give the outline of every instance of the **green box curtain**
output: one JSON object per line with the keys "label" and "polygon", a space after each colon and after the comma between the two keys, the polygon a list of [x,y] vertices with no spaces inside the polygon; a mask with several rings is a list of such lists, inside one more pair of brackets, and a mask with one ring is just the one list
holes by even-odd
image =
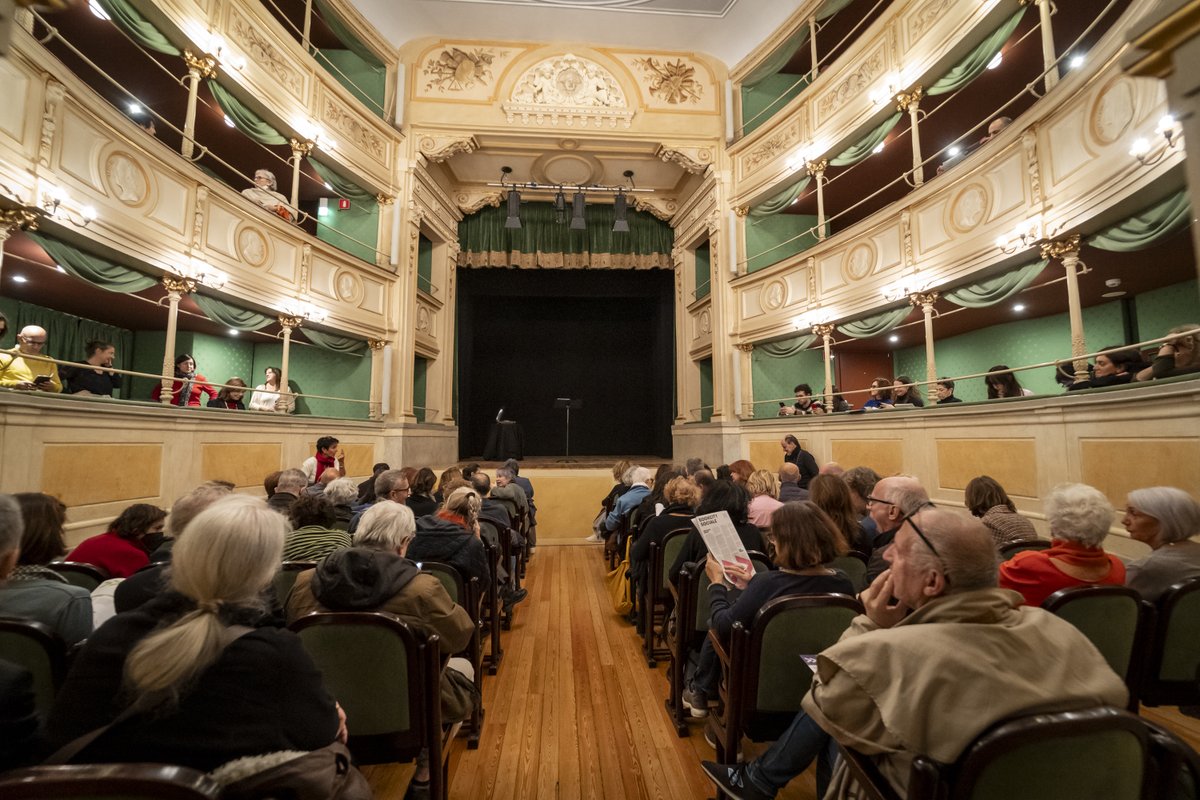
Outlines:
{"label": "green box curtain", "polygon": [[1192,212],[1188,191],[1185,189],[1116,224],[1097,232],[1085,240],[1087,245],[1111,252],[1130,252],[1145,248],[1186,227],[1191,220]]}
{"label": "green box curtain", "polygon": [[816,245],[819,241],[816,215],[778,214],[744,221],[743,230],[747,272],[755,272],[781,262]]}
{"label": "green box curtain", "polygon": [[459,266],[476,267],[561,268],[595,268],[674,269],[670,254],[673,243],[673,232],[669,225],[646,213],[629,209],[626,216],[631,230],[627,233],[613,233],[614,210],[612,205],[589,205],[586,210],[587,229],[583,231],[570,230],[568,221],[558,223],[552,203],[532,202],[521,205],[521,229],[505,229],[506,208],[485,208],[465,218],[459,225],[460,247]]}
{"label": "green box curtain", "polygon": [[802,335],[786,339],[763,343],[755,343],[755,350],[770,358],[788,358],[809,348],[818,338],[814,335]]}
{"label": "green box curtain", "polygon": [[[89,341],[99,340],[113,344],[117,350],[113,366],[120,369],[130,370],[133,357],[133,332],[128,330],[17,300],[15,319],[10,319],[10,324],[16,331],[28,325],[36,325],[46,329],[48,344],[44,355],[66,361],[83,361],[86,356],[86,346]],[[129,377],[122,379],[127,389]],[[128,396],[123,388],[121,396]],[[157,357],[161,361],[161,351]]]}
{"label": "green box curtain", "polygon": [[361,356],[367,351],[367,343],[363,340],[320,331],[309,328],[302,328],[303,334],[311,343],[324,349],[339,353]]}
{"label": "green box curtain", "polygon": [[831,166],[848,166],[858,163],[871,155],[875,149],[897,125],[902,117],[901,113],[897,112],[885,120],[858,142],[829,161]]}
{"label": "green box curtain", "polygon": [[113,292],[132,293],[146,289],[157,284],[156,279],[96,255],[86,253],[60,240],[39,232],[26,231],[27,235],[60,265],[67,273]]}
{"label": "green box curtain", "polygon": [[[792,34],[761,63],[741,80],[741,87],[752,87],[769,77],[780,72],[794,56],[798,50],[808,39],[811,31],[806,20]],[[817,21],[822,21],[834,15],[853,2],[855,0],[826,0],[813,15]]]}
{"label": "green box curtain", "polygon": [[866,339],[886,333],[897,327],[908,317],[912,310],[911,306],[902,306],[873,316],[843,324],[836,327],[839,332],[856,339]]}
{"label": "green box curtain", "polygon": [[265,145],[278,145],[287,144],[287,139],[244,104],[235,96],[214,80],[210,79],[206,83],[216,102],[239,130],[255,141]]}
{"label": "green box curtain", "polygon": [[126,0],[95,0],[96,4],[102,8],[113,21],[141,45],[157,52],[173,56],[183,55],[158,29],[147,20]]}
{"label": "green box curtain", "polygon": [[811,176],[805,176],[773,196],[752,207],[749,212],[749,216],[757,218],[775,215],[786,209],[803,193],[811,181]]}
{"label": "green box curtain", "polygon": [[328,72],[372,111],[381,117],[385,115],[385,100],[387,73],[384,62],[358,38],[357,34],[342,20],[327,0],[315,0],[315,5],[322,19],[346,49],[342,50],[331,49],[321,50],[313,48],[314,58],[325,64]]}
{"label": "green box curtain", "polygon": [[192,299],[207,317],[227,327],[241,331],[258,331],[270,325],[276,321],[275,317],[265,315],[235,306],[209,296],[193,292]]}
{"label": "green box curtain", "polygon": [[317,218],[317,237],[345,252],[372,264],[376,263],[380,218],[379,204],[376,196],[352,181],[345,178],[331,168],[310,157],[306,159],[323,181],[330,186],[336,195],[351,201],[351,208],[345,211],[330,209],[328,216]]}
{"label": "green box curtain", "polygon": [[1011,36],[1027,10],[1024,6],[991,34],[945,75],[926,90],[926,95],[934,96],[956,91],[964,87],[981,74]]}
{"label": "green box curtain", "polygon": [[1002,275],[950,291],[943,292],[942,296],[948,301],[962,307],[973,308],[980,308],[994,305],[1018,293],[1032,283],[1048,264],[1048,260],[1041,260],[1008,272]]}

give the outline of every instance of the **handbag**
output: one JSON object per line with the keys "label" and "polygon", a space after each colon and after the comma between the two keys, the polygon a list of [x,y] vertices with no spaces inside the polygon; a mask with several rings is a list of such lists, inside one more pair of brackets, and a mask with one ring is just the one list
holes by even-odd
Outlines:
{"label": "handbag", "polygon": [[615,569],[607,573],[605,580],[610,598],[615,612],[623,616],[629,614],[633,607],[631,589],[628,573],[630,564],[629,557],[632,538],[626,540],[625,556]]}
{"label": "handbag", "polygon": [[[301,753],[284,753],[238,759],[223,766],[208,776],[223,785],[222,800],[370,800],[373,796],[365,776],[352,764],[349,751],[344,744],[336,741],[320,749]],[[248,769],[252,770],[276,759],[272,757],[283,757],[283,761],[244,777],[236,777]]]}

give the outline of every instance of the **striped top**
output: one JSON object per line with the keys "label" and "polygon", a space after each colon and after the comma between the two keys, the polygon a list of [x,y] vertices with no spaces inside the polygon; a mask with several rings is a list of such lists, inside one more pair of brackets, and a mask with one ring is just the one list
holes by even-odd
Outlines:
{"label": "striped top", "polygon": [[299,528],[287,534],[283,552],[283,561],[319,561],[334,550],[351,547],[352,543],[350,535],[344,531],[327,529],[316,524]]}

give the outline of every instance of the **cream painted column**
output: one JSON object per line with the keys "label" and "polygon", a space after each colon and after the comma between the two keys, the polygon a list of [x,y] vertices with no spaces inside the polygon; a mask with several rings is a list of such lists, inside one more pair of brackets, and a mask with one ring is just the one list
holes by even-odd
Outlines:
{"label": "cream painted column", "polygon": [[394,233],[389,214],[385,213],[383,209],[389,209],[395,202],[395,197],[381,194],[376,196],[380,211],[378,217],[378,243],[375,260],[377,266],[385,267],[390,263],[392,247],[391,240]]}
{"label": "cream painted column", "polygon": [[188,294],[196,290],[196,282],[192,279],[169,276],[163,276],[161,282],[167,293],[168,304],[168,314],[164,347],[160,401],[164,405],[171,405],[174,376],[175,343],[176,339],[179,304],[184,294]]}
{"label": "cream painted column", "polygon": [[300,141],[289,137],[289,143],[292,154],[291,160],[292,164],[292,178],[290,202],[294,209],[299,209],[299,193],[301,170],[301,160],[310,155],[315,146],[314,141]]}
{"label": "cream painted column", "polygon": [[818,52],[816,39],[818,30],[816,16],[810,16],[808,21],[810,32],[809,36],[810,42],[810,49],[812,68],[812,76],[810,83],[819,76]]}
{"label": "cream painted column", "polygon": [[279,315],[278,321],[282,329],[282,343],[281,372],[279,384],[280,395],[276,402],[275,409],[276,413],[287,413],[287,398],[290,394],[289,373],[290,350],[292,331],[302,325],[302,318],[293,316]]}
{"label": "cream painted column", "polygon": [[726,254],[729,250],[722,229],[722,216],[719,211],[714,211],[707,223],[710,247],[714,264],[708,311],[713,379],[713,407],[710,422],[726,422],[736,419],[736,405],[738,401],[734,384],[734,352],[730,338],[730,326],[726,322],[728,311],[727,305],[731,292],[728,286],[732,270]]}
{"label": "cream painted column", "polygon": [[1044,80],[1046,92],[1050,91],[1057,83],[1060,77],[1056,62],[1057,58],[1053,36],[1052,19],[1052,0],[1021,0],[1021,5],[1027,5],[1031,2],[1038,7],[1045,76]]}
{"label": "cream painted column", "polygon": [[740,386],[739,411],[738,415],[740,419],[753,419],[755,415],[753,393],[752,353],[754,349],[754,343],[747,342],[734,344],[735,352],[736,367],[740,376]]}
{"label": "cream painted column", "polygon": [[192,158],[194,151],[195,122],[198,94],[198,84],[201,78],[209,78],[217,76],[215,58],[205,55],[197,57],[189,50],[185,50],[183,56],[188,69],[186,79],[188,91],[188,96],[181,148],[182,155],[187,158]]}
{"label": "cream painted column", "polygon": [[1048,259],[1059,259],[1065,271],[1068,296],[1068,307],[1071,337],[1072,358],[1076,381],[1084,381],[1088,378],[1086,354],[1087,348],[1083,325],[1082,312],[1078,280],[1080,237],[1077,233],[1064,239],[1043,243],[1041,250],[1042,257]]}
{"label": "cream painted column", "polygon": [[689,319],[688,308],[689,303],[685,300],[685,289],[684,272],[686,265],[683,248],[675,246],[671,252],[675,276],[675,296],[676,382],[675,386],[676,404],[675,424],[681,425],[689,421],[689,368],[690,359],[687,335],[687,324]]}
{"label": "cream painted column", "polygon": [[387,343],[385,340],[369,339],[368,343],[371,355],[371,371],[369,416],[372,421],[381,421],[383,417],[382,412],[383,379],[384,375],[384,349]]}
{"label": "cream painted column", "polygon": [[824,181],[824,174],[829,163],[826,159],[813,162],[806,162],[807,171],[816,179],[817,213],[817,237],[819,241],[826,239],[825,222],[825,206],[823,189]]}
{"label": "cream painted column", "polygon": [[[420,230],[425,211],[410,200],[407,211],[407,226],[401,226],[407,233],[407,246],[398,269],[396,286],[399,315],[397,323],[398,338],[394,350],[389,421],[404,423],[416,423],[413,395],[413,378],[417,316],[417,270]],[[414,177],[409,173],[409,188]]]}
{"label": "cream painted column", "polygon": [[917,86],[910,92],[897,95],[898,109],[902,112],[907,110],[910,117],[910,122],[913,156],[912,184],[916,187],[923,185],[924,179],[923,161],[919,133],[919,103],[923,96],[923,90],[922,86]]}
{"label": "cream painted column", "polygon": [[932,403],[936,403],[935,392],[929,391],[934,387],[934,383],[937,379],[933,327],[933,306],[939,296],[937,292],[923,292],[909,295],[910,304],[920,307],[923,312],[925,340],[926,362],[926,379],[929,383],[926,387],[926,393]]}
{"label": "cream painted column", "polygon": [[827,413],[831,413],[832,409],[833,384],[831,351],[832,335],[834,328],[833,324],[818,324],[811,327],[812,332],[822,338],[823,344],[824,373],[825,377],[824,393],[824,403]]}
{"label": "cream painted column", "polygon": [[456,347],[456,282],[458,258],[460,247],[457,241],[447,242],[446,274],[444,283],[445,291],[443,302],[442,346],[439,358],[444,361],[441,377],[441,405],[440,418],[444,425],[455,425],[455,420],[453,404],[454,370]]}

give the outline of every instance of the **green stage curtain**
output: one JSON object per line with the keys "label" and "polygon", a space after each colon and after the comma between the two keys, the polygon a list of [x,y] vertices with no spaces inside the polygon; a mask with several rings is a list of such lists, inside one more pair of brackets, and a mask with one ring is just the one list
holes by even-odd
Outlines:
{"label": "green stage curtain", "polygon": [[324,332],[303,327],[303,334],[311,343],[328,350],[340,353],[357,355],[361,357],[367,351],[367,343],[362,340]]}
{"label": "green stage curtain", "polygon": [[889,332],[903,322],[911,312],[911,306],[902,306],[870,317],[840,325],[836,327],[838,331],[853,338],[866,339]]}
{"label": "green stage curtain", "polygon": [[207,85],[214,98],[223,111],[234,123],[237,129],[255,141],[265,145],[276,145],[287,144],[287,139],[246,106],[235,96],[214,80],[209,79]]}
{"label": "green stage curtain", "polygon": [[182,55],[181,51],[177,48],[153,25],[147,20],[126,0],[96,0],[97,4],[108,14],[111,19],[141,45],[158,52],[174,56]]}
{"label": "green stage curtain", "polygon": [[818,338],[814,335],[803,335],[787,339],[772,342],[755,344],[755,350],[759,351],[765,356],[772,358],[786,358],[809,348]]}
{"label": "green stage curtain", "polygon": [[1191,219],[1192,211],[1188,191],[1184,189],[1177,193],[1134,215],[1087,238],[1084,243],[1099,249],[1115,252],[1132,252],[1147,247],[1187,226]]}
{"label": "green stage curtain", "polygon": [[275,317],[261,314],[234,306],[212,297],[194,292],[192,298],[207,317],[230,328],[241,331],[255,331],[263,329],[276,321]]}
{"label": "green stage curtain", "polygon": [[674,269],[670,254],[673,243],[673,232],[669,225],[648,214],[630,208],[627,213],[630,232],[613,233],[614,210],[612,205],[588,205],[586,210],[587,228],[584,232],[569,230],[570,208],[564,222],[558,224],[552,203],[533,202],[521,205],[521,229],[505,229],[506,207],[485,208],[465,218],[459,225],[460,247],[458,265],[472,267],[566,268],[653,268]]}
{"label": "green stage curtain", "polygon": [[769,199],[763,201],[749,210],[749,217],[762,217],[775,215],[786,209],[795,200],[802,194],[811,181],[811,176],[805,176]]}
{"label": "green stage curtain", "polygon": [[1008,40],[1024,15],[1027,7],[1023,7],[982,42],[944,76],[925,91],[928,96],[940,95],[959,90],[968,84],[982,73]]}
{"label": "green stage curtain", "polygon": [[981,282],[943,293],[945,299],[959,306],[971,308],[980,308],[994,305],[1016,294],[1028,286],[1047,266],[1048,260],[1042,260],[1016,269],[1004,274]]}
{"label": "green stage curtain", "polygon": [[342,176],[329,167],[310,157],[308,161],[321,179],[332,188],[336,195],[350,200],[352,204],[348,211],[340,211],[332,207],[327,216],[318,218],[317,234],[319,238],[346,252],[372,264],[376,263],[380,214],[378,200],[374,194]]}
{"label": "green stage curtain", "polygon": [[68,273],[105,289],[116,292],[129,293],[137,292],[153,286],[157,283],[156,279],[96,255],[86,253],[62,241],[39,232],[26,231],[27,235],[40,246]]}
{"label": "green stage curtain", "polygon": [[847,166],[855,164],[869,157],[879,145],[900,121],[902,114],[897,112],[883,121],[880,125],[868,133],[864,138],[829,161],[831,166]]}

